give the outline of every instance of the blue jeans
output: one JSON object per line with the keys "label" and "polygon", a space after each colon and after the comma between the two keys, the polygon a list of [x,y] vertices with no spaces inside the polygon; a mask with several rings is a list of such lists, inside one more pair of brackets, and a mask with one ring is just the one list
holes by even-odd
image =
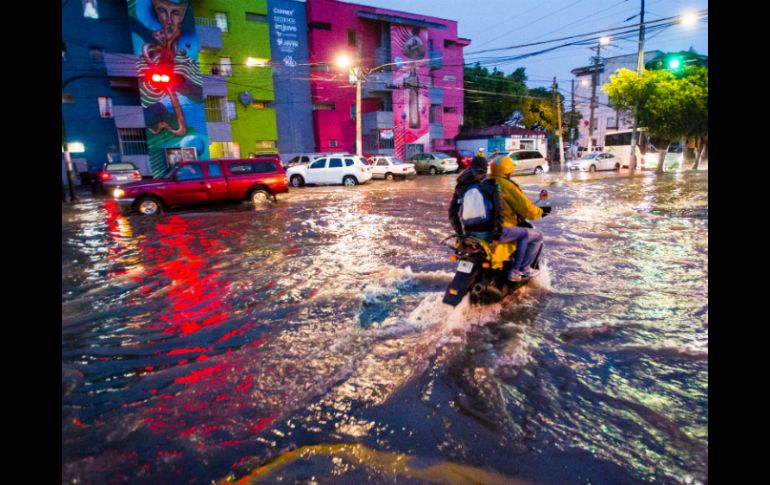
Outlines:
{"label": "blue jeans", "polygon": [[520,271],[530,266],[534,261],[543,243],[543,237],[541,232],[535,229],[526,228],[518,227],[504,227],[500,238],[500,242],[516,242],[517,248],[514,257],[513,268]]}

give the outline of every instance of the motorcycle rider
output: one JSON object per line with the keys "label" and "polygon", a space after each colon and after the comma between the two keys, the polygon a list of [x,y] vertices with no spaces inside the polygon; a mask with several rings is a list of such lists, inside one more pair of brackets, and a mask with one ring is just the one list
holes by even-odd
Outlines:
{"label": "motorcycle rider", "polygon": [[488,227],[482,227],[466,228],[470,232],[481,233],[486,231],[492,234],[487,236],[496,239],[500,238],[502,227],[502,201],[499,196],[494,194],[495,186],[489,183],[484,183],[487,177],[488,169],[488,162],[484,155],[484,148],[479,148],[476,155],[472,160],[470,166],[458,176],[454,193],[449,206],[449,219],[457,235],[462,235],[466,232],[464,229],[460,219],[460,212],[461,202],[466,191],[472,184],[481,184],[481,187],[493,202],[495,208],[494,213],[494,220],[492,225]]}
{"label": "motorcycle rider", "polygon": [[513,267],[508,276],[509,281],[520,281],[522,276],[533,277],[537,275],[539,271],[531,267],[542,245],[543,239],[542,233],[536,229],[518,226],[521,220],[536,220],[551,212],[551,207],[537,207],[525,196],[518,185],[510,179],[515,167],[515,163],[508,155],[497,159],[491,165],[489,178],[496,182],[502,201],[502,233],[499,239],[493,239],[492,246],[494,247],[497,243],[516,241],[517,245],[514,257]]}

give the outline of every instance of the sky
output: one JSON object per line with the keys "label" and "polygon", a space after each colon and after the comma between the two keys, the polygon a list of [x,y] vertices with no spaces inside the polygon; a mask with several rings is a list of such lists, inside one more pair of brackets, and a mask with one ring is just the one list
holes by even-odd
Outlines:
{"label": "sky", "polygon": [[[459,36],[471,39],[471,45],[465,48],[465,63],[473,62],[474,58],[511,56],[539,50],[558,43],[473,55],[477,51],[542,41],[636,24],[641,7],[641,0],[348,0],[354,3],[438,17],[458,21]],[[550,86],[555,75],[562,89],[573,77],[570,71],[575,68],[590,65],[591,56],[595,54],[595,47],[583,46],[571,46],[526,59],[498,65],[498,69],[508,73],[519,67],[525,67],[528,78],[527,84],[530,88]],[[646,35],[645,50],[679,51],[693,48],[700,54],[708,54],[708,22],[705,18],[692,27],[677,25]],[[680,15],[684,12],[708,9],[708,2],[704,0],[645,0],[645,21]],[[638,34],[634,34],[632,39],[616,39],[606,48],[602,48],[602,57],[638,53]]]}

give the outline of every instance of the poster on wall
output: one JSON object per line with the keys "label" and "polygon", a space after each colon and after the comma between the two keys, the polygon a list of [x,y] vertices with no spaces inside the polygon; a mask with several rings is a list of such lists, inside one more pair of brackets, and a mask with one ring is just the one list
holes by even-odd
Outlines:
{"label": "poster on wall", "polygon": [[393,55],[393,83],[396,87],[393,93],[393,101],[395,144],[396,157],[404,158],[406,145],[423,145],[427,152],[429,143],[429,115],[430,101],[428,87],[429,68],[427,54],[428,48],[427,30],[412,26],[395,25],[391,26],[391,47]]}
{"label": "poster on wall", "polygon": [[166,148],[166,158],[169,166],[174,166],[182,161],[187,160],[197,160],[197,155],[195,147],[183,147],[181,148]]}
{"label": "poster on wall", "polygon": [[188,1],[156,0],[128,0],[128,7],[134,52],[138,57],[137,64],[141,102],[144,111],[151,170],[154,176],[160,176],[167,168],[166,148],[193,148],[199,159],[209,159],[208,140],[203,100],[202,78],[198,62],[198,45],[192,8]]}

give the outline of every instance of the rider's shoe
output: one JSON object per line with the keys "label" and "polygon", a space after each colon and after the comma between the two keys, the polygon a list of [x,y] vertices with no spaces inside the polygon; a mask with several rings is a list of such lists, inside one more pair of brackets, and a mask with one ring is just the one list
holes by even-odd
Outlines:
{"label": "rider's shoe", "polygon": [[521,272],[522,275],[528,278],[533,278],[537,276],[540,272],[539,270],[529,267],[528,267]]}
{"label": "rider's shoe", "polygon": [[507,279],[512,282],[518,282],[522,280],[522,275],[518,270],[514,269],[508,273]]}

